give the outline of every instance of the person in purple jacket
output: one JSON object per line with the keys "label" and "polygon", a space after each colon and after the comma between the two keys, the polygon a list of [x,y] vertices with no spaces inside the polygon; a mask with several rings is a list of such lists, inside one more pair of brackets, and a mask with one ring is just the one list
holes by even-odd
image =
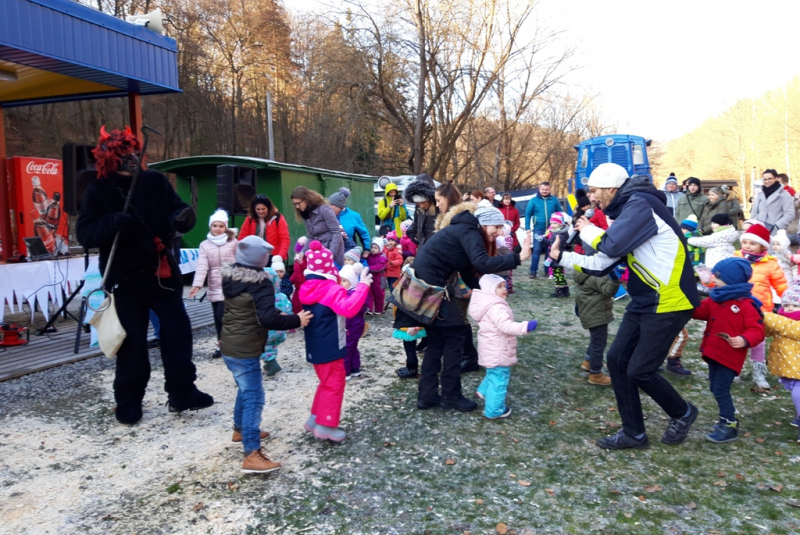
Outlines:
{"label": "person in purple jacket", "polygon": [[373,277],[370,292],[370,296],[367,302],[368,309],[367,314],[382,314],[384,309],[385,295],[383,284],[388,261],[384,253],[384,247],[385,243],[384,239],[376,237],[372,241],[369,255],[367,259],[369,270]]}

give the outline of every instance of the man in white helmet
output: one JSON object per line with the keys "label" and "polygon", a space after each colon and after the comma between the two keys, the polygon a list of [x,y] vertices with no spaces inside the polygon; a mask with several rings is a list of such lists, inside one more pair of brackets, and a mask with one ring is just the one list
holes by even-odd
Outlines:
{"label": "man in white helmet", "polygon": [[551,257],[563,266],[600,276],[606,275],[618,264],[625,262],[630,269],[628,292],[631,298],[615,338],[607,354],[608,367],[623,428],[616,434],[596,441],[596,445],[605,449],[648,448],[649,444],[645,429],[639,390],[645,391],[671,418],[661,441],[672,446],[683,442],[698,414],[697,408],[686,400],[663,378],[656,371],[666,358],[672,342],[691,317],[699,302],[694,276],[685,241],[678,224],[665,205],[665,195],[646,178],[638,177],[629,178],[625,169],[614,163],[603,163],[590,174],[588,185],[605,214],[613,222],[605,232],[583,216],[575,224],[582,240],[599,252],[592,256],[560,251],[558,240],[551,249]]}

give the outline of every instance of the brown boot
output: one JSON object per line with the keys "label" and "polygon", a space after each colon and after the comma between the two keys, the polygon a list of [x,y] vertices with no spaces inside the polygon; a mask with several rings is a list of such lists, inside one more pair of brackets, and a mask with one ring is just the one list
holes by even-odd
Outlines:
{"label": "brown boot", "polygon": [[245,457],[242,465],[241,472],[246,473],[268,473],[280,469],[281,465],[280,463],[272,462],[264,453],[262,449],[253,451],[250,455]]}
{"label": "brown boot", "polygon": [[581,370],[586,372],[589,373],[591,372],[590,368],[590,364],[589,360],[585,359],[583,359],[581,364],[580,367]]}
{"label": "brown boot", "polygon": [[[241,431],[235,430],[234,429],[231,441],[237,443],[242,442],[242,436]],[[260,440],[262,441],[266,439],[270,436],[269,432],[265,431],[260,431]]]}
{"label": "brown boot", "polygon": [[589,384],[606,386],[611,385],[611,381],[609,377],[600,372],[595,374],[590,373],[588,380]]}

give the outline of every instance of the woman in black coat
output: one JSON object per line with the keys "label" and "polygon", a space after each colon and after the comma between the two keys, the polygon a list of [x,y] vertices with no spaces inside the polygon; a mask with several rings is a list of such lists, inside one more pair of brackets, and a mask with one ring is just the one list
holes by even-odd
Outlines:
{"label": "woman in black coat", "polygon": [[[492,257],[488,251],[492,248],[504,222],[501,212],[494,207],[480,207],[473,213],[467,210],[453,215],[449,225],[432,235],[423,247],[418,250],[413,266],[416,276],[431,285],[446,286],[453,273],[459,273],[464,282],[471,288],[478,288],[478,273],[489,274],[514,269],[531,256],[531,238],[526,239],[521,252]],[[465,333],[463,315],[453,302],[444,299],[437,318],[426,327],[428,342],[422,366],[417,406],[420,410],[439,406],[467,412],[476,409],[476,403],[463,395],[461,391],[460,369]],[[398,309],[398,321],[403,316],[411,326],[415,321]],[[441,396],[439,392],[439,372],[441,368]]]}
{"label": "woman in black coat", "polygon": [[428,241],[435,231],[435,224],[438,213],[435,196],[435,185],[433,179],[428,175],[424,173],[420,175],[406,187],[404,194],[405,200],[410,203],[415,203],[416,207],[412,224],[409,228],[407,234],[420,248]]}

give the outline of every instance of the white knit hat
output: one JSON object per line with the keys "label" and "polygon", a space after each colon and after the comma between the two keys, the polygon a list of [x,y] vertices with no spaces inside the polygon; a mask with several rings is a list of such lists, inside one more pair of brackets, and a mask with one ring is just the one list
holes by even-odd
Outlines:
{"label": "white knit hat", "polygon": [[359,281],[359,277],[356,273],[353,265],[347,264],[342,267],[339,271],[339,275],[341,279],[348,280],[351,288],[355,288]]}
{"label": "white knit hat", "polygon": [[271,267],[276,271],[286,271],[286,267],[283,258],[279,255],[273,255],[272,260]]}
{"label": "white knit hat", "polygon": [[497,275],[493,274],[488,274],[482,276],[479,281],[480,289],[485,292],[491,293],[493,294],[500,283],[505,283],[505,279]]}
{"label": "white knit hat", "polygon": [[372,245],[377,245],[382,252],[383,250],[385,245],[385,241],[384,239],[379,237],[374,237],[376,238],[372,238],[371,246]]}
{"label": "white knit hat", "polygon": [[590,173],[587,186],[603,189],[608,188],[620,188],[629,177],[627,171],[620,165],[612,163],[602,163]]}
{"label": "white knit hat", "polygon": [[209,229],[212,223],[217,222],[221,222],[225,225],[227,230],[229,219],[229,215],[225,210],[221,209],[217,209],[210,217],[209,222]]}

